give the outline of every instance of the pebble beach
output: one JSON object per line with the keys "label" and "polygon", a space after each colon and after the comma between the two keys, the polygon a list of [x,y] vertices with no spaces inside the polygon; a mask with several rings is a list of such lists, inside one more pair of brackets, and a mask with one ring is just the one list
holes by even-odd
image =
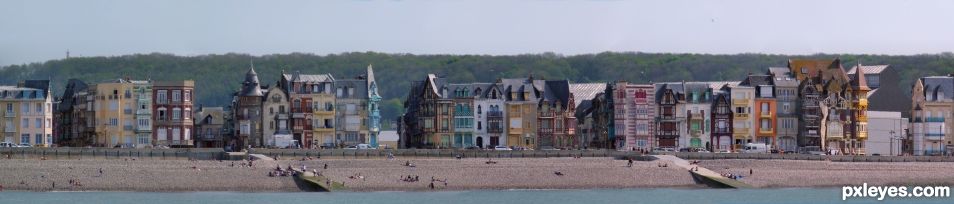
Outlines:
{"label": "pebble beach", "polygon": [[[199,191],[277,192],[309,191],[308,186],[291,177],[269,177],[267,173],[278,166],[300,168],[303,164],[310,170],[316,168],[324,177],[343,184],[351,191],[411,191],[501,189],[586,189],[609,188],[706,188],[694,181],[688,172],[673,165],[659,168],[660,162],[650,161],[635,161],[632,167],[628,167],[627,161],[608,158],[496,158],[489,164],[486,158],[447,159],[443,158],[421,159],[316,159],[303,161],[299,158],[290,158],[274,161],[254,161],[254,167],[245,166],[243,161],[200,161],[179,160],[136,160],[128,159],[48,160],[0,160],[0,184],[4,190],[25,191],[139,191],[162,192]],[[717,172],[744,174],[742,181],[762,188],[791,187],[825,187],[860,184],[865,182],[872,185],[954,184],[954,163],[907,162],[903,163],[844,163],[819,161],[764,160],[705,160],[700,165]],[[418,177],[416,182],[403,181],[407,176]],[[78,181],[79,185],[70,185],[71,180]],[[753,175],[747,174],[751,168]],[[434,188],[429,187],[433,180]],[[323,170],[325,163],[329,168]],[[405,166],[410,162],[413,167]]]}

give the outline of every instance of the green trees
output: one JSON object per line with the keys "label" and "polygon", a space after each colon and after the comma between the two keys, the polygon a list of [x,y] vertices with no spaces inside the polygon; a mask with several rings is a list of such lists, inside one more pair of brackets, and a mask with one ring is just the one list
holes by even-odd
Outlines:
{"label": "green trees", "polygon": [[94,83],[126,76],[136,79],[169,80],[195,79],[197,103],[209,106],[225,106],[231,99],[231,93],[238,89],[244,73],[253,61],[263,84],[274,85],[283,69],[289,73],[300,71],[304,73],[332,73],[336,79],[351,78],[363,73],[368,64],[373,64],[383,97],[382,114],[385,119],[392,119],[400,114],[402,101],[412,80],[422,80],[428,72],[447,77],[451,82],[491,82],[500,77],[524,77],[531,73],[537,78],[552,79],[567,79],[574,82],[608,82],[618,80],[644,83],[649,82],[705,80],[709,81],[740,80],[748,73],[764,73],[767,67],[785,67],[789,58],[829,58],[840,57],[847,68],[857,63],[870,64],[890,64],[902,75],[901,88],[907,91],[915,78],[928,75],[944,75],[954,72],[954,54],[950,53],[903,56],[873,55],[839,55],[821,54],[806,56],[751,54],[722,55],[615,52],[567,56],[551,53],[503,56],[481,55],[428,55],[392,54],[369,52],[353,52],[320,56],[311,54],[299,53],[253,56],[233,53],[218,55],[180,56],[159,53],[104,57],[87,57],[53,60],[41,63],[7,66],[0,68],[0,84],[11,84],[27,79],[54,79],[54,92],[61,92],[67,79],[75,78]]}

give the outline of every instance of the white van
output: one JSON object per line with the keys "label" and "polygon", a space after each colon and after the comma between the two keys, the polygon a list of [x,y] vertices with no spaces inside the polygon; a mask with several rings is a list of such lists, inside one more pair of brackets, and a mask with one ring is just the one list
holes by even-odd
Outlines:
{"label": "white van", "polygon": [[742,153],[768,153],[770,152],[769,147],[767,144],[757,143],[747,143],[742,151]]}
{"label": "white van", "polygon": [[368,144],[358,144],[356,148],[359,149],[376,149],[376,148]]}

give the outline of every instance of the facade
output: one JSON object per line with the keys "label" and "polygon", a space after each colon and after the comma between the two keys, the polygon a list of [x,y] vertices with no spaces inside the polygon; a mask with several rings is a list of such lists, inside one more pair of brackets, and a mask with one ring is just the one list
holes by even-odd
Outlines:
{"label": "facade", "polygon": [[950,76],[930,76],[918,79],[912,88],[912,117],[910,121],[910,128],[912,144],[912,150],[914,155],[942,155],[948,152],[951,145],[951,137],[946,133],[951,132],[952,122],[948,119],[954,111],[954,77]]}
{"label": "facade", "polygon": [[134,131],[136,135],[136,147],[142,146],[143,147],[153,145],[153,108],[153,85],[151,81],[133,81],[133,93],[136,97],[135,118]]}
{"label": "facade", "polygon": [[140,128],[137,119],[137,111],[143,107],[139,106],[140,101],[138,98],[141,94],[134,94],[135,87],[148,86],[148,81],[135,81],[127,79],[118,79],[112,81],[96,84],[89,94],[92,98],[92,103],[94,115],[94,133],[95,137],[93,146],[106,147],[134,147],[139,145],[139,141],[150,141],[141,144],[148,144],[152,141],[147,138],[138,138],[142,135],[136,132],[142,133],[147,128]]}
{"label": "facade", "polygon": [[685,104],[686,118],[685,122],[686,126],[680,127],[680,132],[686,132],[685,137],[681,136],[679,141],[680,147],[700,148],[711,149],[712,144],[710,136],[711,134],[709,126],[711,118],[712,96],[712,90],[707,82],[684,82]]}
{"label": "facade", "polygon": [[730,94],[732,110],[733,110],[732,139],[734,143],[734,147],[731,149],[739,150],[746,144],[755,141],[755,134],[753,110],[755,94],[755,90],[752,86],[730,85],[728,90]]}
{"label": "facade", "polygon": [[219,148],[223,147],[223,143],[226,131],[225,130],[226,119],[225,117],[227,113],[223,107],[205,107],[199,106],[196,111],[194,122],[195,122],[194,127],[195,129],[193,137],[195,141],[195,148]]}
{"label": "facade", "polygon": [[647,151],[653,149],[654,137],[654,124],[656,109],[654,87],[650,84],[634,84],[626,82],[616,82],[614,85],[614,123],[618,149],[633,151]]}
{"label": "facade", "polygon": [[[293,137],[291,129],[290,116],[297,109],[290,105],[288,95],[281,87],[275,86],[268,89],[265,93],[263,104],[262,124],[264,125],[263,135],[265,146],[269,147],[284,148],[298,148],[299,145],[306,144],[300,134],[296,137]],[[299,124],[304,126],[309,130],[310,123]],[[300,110],[305,108],[297,106]],[[310,111],[305,111],[309,113]]]}
{"label": "facade", "polygon": [[462,148],[474,146],[474,133],[476,125],[474,121],[474,96],[476,88],[469,84],[449,84],[448,86],[450,91],[452,91],[452,96],[447,96],[453,100],[453,117],[452,126],[453,136],[450,138],[441,138],[442,143],[441,146],[446,147]]}
{"label": "facade", "polygon": [[844,70],[839,59],[827,60],[789,60],[789,69],[795,79],[799,81],[799,95],[802,104],[796,112],[803,116],[799,122],[801,138],[797,140],[802,151],[821,151],[833,154],[864,154],[864,143],[867,138],[867,120],[865,114],[867,110],[867,93],[870,89],[866,85],[863,72],[857,74],[856,78],[861,80],[852,80]]}
{"label": "facade", "polygon": [[741,82],[740,86],[752,87],[755,91],[753,102],[753,114],[752,116],[754,124],[755,134],[754,142],[768,145],[774,149],[778,149],[776,134],[777,129],[776,126],[777,113],[774,80],[770,75],[749,75],[746,79]]}
{"label": "facade", "polygon": [[[576,100],[574,100],[574,105],[576,110],[574,115],[577,119],[577,131],[576,148],[580,149],[591,148],[605,148],[611,146],[616,143],[606,133],[609,124],[594,125],[594,117],[608,116],[607,112],[601,110],[607,104],[604,93],[607,89],[608,83],[574,83],[570,85],[570,91]],[[595,121],[605,121],[603,117]],[[598,132],[605,134],[596,134]]]}
{"label": "facade", "polygon": [[154,133],[153,140],[155,145],[163,145],[173,147],[193,147],[194,143],[192,131],[194,127],[193,112],[193,107],[194,81],[189,80],[183,81],[158,81],[153,83],[153,100],[154,120],[153,125]]}
{"label": "facade", "polygon": [[249,147],[260,147],[265,145],[263,134],[262,121],[262,109],[264,94],[257,75],[252,66],[246,74],[240,90],[234,94],[232,116],[234,130],[234,134],[226,143],[226,150],[237,151]]}
{"label": "facade", "polygon": [[656,83],[655,86],[657,108],[658,114],[655,121],[657,129],[655,135],[657,142],[654,146],[668,148],[677,148],[684,144],[679,144],[680,136],[686,135],[683,131],[687,125],[686,120],[684,84],[676,82],[674,83]]}
{"label": "facade", "polygon": [[574,100],[569,87],[570,83],[566,80],[556,80],[552,81],[545,81],[545,86],[543,92],[543,96],[538,103],[537,109],[537,144],[533,147],[538,149],[549,148],[558,148],[565,149],[574,148],[576,141],[576,122]]}
{"label": "facade", "polygon": [[5,108],[0,113],[0,117],[4,122],[0,130],[3,135],[3,142],[33,146],[38,146],[47,147],[53,145],[53,126],[52,128],[53,118],[52,99],[49,80],[29,80],[18,83],[16,86],[0,86],[0,107]]}
{"label": "facade", "polygon": [[494,83],[474,83],[475,94],[473,102],[476,108],[474,114],[474,119],[476,123],[474,132],[475,136],[475,146],[482,148],[492,148],[507,144],[506,139],[506,134],[504,126],[504,118],[506,113],[502,110],[505,106],[505,98],[499,87]]}
{"label": "facade", "polygon": [[733,121],[734,115],[732,111],[731,93],[730,93],[728,84],[722,84],[719,86],[712,87],[714,88],[710,120],[711,134],[711,152],[730,152],[734,150],[733,142]]}
{"label": "facade", "polygon": [[335,107],[337,107],[335,114],[335,141],[338,147],[351,146],[368,142],[369,131],[368,124],[368,84],[366,76],[360,76],[353,79],[347,79],[335,80],[334,84],[335,90]]}
{"label": "facade", "polygon": [[93,128],[92,105],[87,105],[87,97],[89,90],[89,86],[81,80],[75,79],[70,79],[67,83],[59,104],[54,115],[56,123],[56,134],[55,143],[60,146],[89,146],[93,144],[94,135]]}
{"label": "facade", "polygon": [[868,123],[870,127],[868,133],[868,139],[865,146],[867,154],[873,155],[875,154],[888,156],[901,155],[901,143],[903,136],[908,128],[908,121],[906,118],[902,118],[900,112],[868,111]]}
{"label": "facade", "polygon": [[795,111],[799,100],[797,95],[798,91],[798,82],[791,74],[788,68],[780,67],[771,67],[768,74],[773,78],[775,87],[776,105],[777,110],[776,115],[776,129],[777,145],[780,150],[796,152],[798,151],[797,137],[798,133],[798,116]]}
{"label": "facade", "polygon": [[367,119],[368,137],[366,143],[367,143],[374,147],[379,147],[379,135],[381,131],[382,122],[381,119],[380,103],[382,99],[379,92],[378,86],[375,79],[373,69],[371,65],[369,65],[366,72],[367,94]]}
{"label": "facade", "polygon": [[282,78],[278,86],[288,94],[287,103],[291,105],[286,107],[290,108],[291,123],[293,138],[301,142],[303,148],[330,147],[335,147],[335,107],[334,78],[329,74],[307,75],[296,72],[293,74],[282,74]]}
{"label": "facade", "polygon": [[848,73],[852,80],[857,80],[855,77],[859,68],[863,71],[867,86],[871,89],[868,93],[867,99],[870,103],[868,107],[868,111],[877,111],[898,112],[902,113],[902,117],[910,117],[911,105],[911,101],[907,100],[896,100],[899,98],[907,98],[908,96],[901,88],[899,84],[901,78],[893,66],[885,65],[856,65],[849,70]]}
{"label": "facade", "polygon": [[506,146],[523,148],[536,146],[537,134],[537,104],[542,95],[545,82],[541,80],[534,80],[531,76],[527,78],[519,78],[503,79],[499,80],[506,98],[505,102],[507,115],[506,121],[507,142]]}

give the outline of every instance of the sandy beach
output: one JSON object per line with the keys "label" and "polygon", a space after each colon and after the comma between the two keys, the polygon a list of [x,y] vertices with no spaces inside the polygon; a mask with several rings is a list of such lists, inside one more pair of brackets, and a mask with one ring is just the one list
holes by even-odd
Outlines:
{"label": "sandy beach", "polygon": [[[730,173],[744,175],[742,181],[760,188],[797,187],[841,187],[847,185],[861,185],[865,183],[872,185],[939,185],[954,186],[954,163],[948,162],[838,162],[791,160],[702,160],[700,166],[721,173]],[[751,168],[752,174],[748,174]]]}
{"label": "sandy beach", "polygon": [[[432,176],[436,190],[512,189],[584,189],[607,188],[706,188],[694,181],[688,172],[672,165],[658,168],[658,162],[635,162],[633,167],[627,167],[627,161],[608,158],[519,158],[493,159],[497,164],[487,164],[486,158],[464,159],[397,159],[393,160],[379,159],[342,159],[255,161],[255,168],[243,167],[242,161],[231,161],[143,160],[121,159],[99,160],[0,160],[0,183],[4,190],[43,191],[146,191],[158,192],[187,191],[294,192],[312,190],[292,177],[268,177],[268,172],[278,166],[300,168],[303,164],[309,169],[317,168],[325,176],[344,185],[352,191],[429,191]],[[873,185],[904,184],[954,184],[954,163],[845,163],[817,161],[764,160],[705,160],[701,165],[717,172],[746,173],[743,181],[758,187],[821,187],[868,184]],[[401,181],[408,175],[419,178],[417,182]],[[79,181],[83,186],[71,185],[70,180]],[[411,162],[415,167],[404,166],[405,162]],[[747,175],[749,168],[755,173]],[[327,163],[328,169],[321,168]]]}

